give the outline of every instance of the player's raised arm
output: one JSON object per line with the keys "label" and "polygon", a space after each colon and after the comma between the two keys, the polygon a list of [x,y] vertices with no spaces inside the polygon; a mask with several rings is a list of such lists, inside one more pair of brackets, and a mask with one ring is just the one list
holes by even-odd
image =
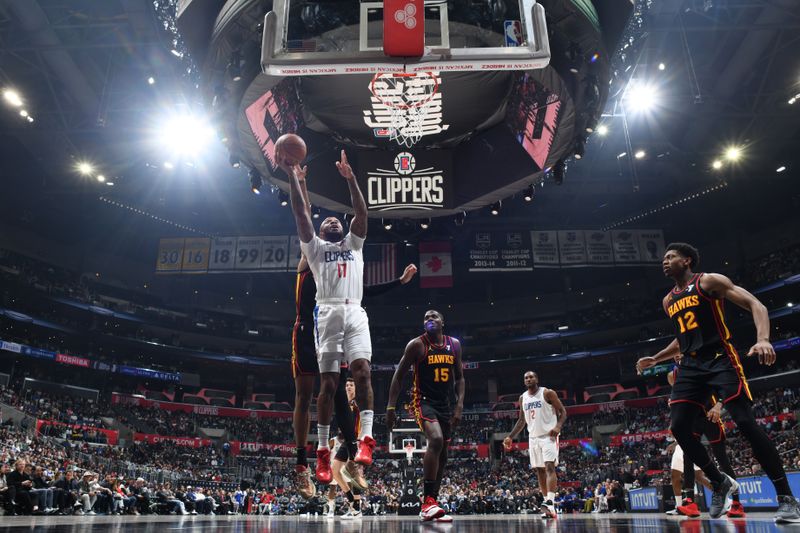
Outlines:
{"label": "player's raised arm", "polygon": [[350,225],[350,232],[362,239],[366,237],[367,229],[367,208],[366,203],[358,185],[356,178],[350,165],[347,159],[346,153],[342,149],[340,161],[336,162],[336,166],[339,172],[347,181],[350,192],[352,206],[354,210],[354,217]]}
{"label": "player's raised arm", "polygon": [[719,274],[706,274],[701,279],[702,288],[714,296],[727,299],[742,308],[751,312],[757,331],[757,342],[752,346],[747,354],[749,356],[757,355],[761,364],[772,365],[776,359],[776,354],[769,340],[770,327],[768,310],[755,296],[745,289],[736,285],[726,276]]}
{"label": "player's raised arm", "polygon": [[396,419],[396,414],[395,412],[397,400],[399,396],[403,380],[409,369],[419,358],[423,350],[422,341],[417,338],[410,341],[407,345],[403,355],[393,376],[390,387],[387,404],[387,418],[386,423],[388,432],[392,430]]}
{"label": "player's raised arm", "polygon": [[289,179],[291,204],[297,227],[300,240],[305,243],[310,242],[314,236],[314,230],[308,205],[307,191],[304,195],[305,185],[305,180],[307,172],[307,167],[301,167],[298,165],[288,166],[282,158],[276,156],[280,166],[286,173]]}
{"label": "player's raised arm", "polygon": [[456,339],[452,339],[454,355],[455,355],[454,361],[455,387],[456,405],[452,415],[451,425],[455,428],[460,423],[462,416],[465,393],[465,381],[462,360],[462,351],[460,341]]}
{"label": "player's raised arm", "polygon": [[526,427],[526,423],[524,411],[523,399],[522,394],[519,399],[520,411],[518,420],[508,436],[504,439],[503,443],[506,450],[510,450],[513,442],[513,439]]}
{"label": "player's raised arm", "polygon": [[547,389],[544,397],[547,402],[551,404],[557,415],[557,420],[556,425],[550,432],[550,437],[554,439],[560,434],[563,425],[567,418],[567,411],[560,399],[555,391],[551,389]]}

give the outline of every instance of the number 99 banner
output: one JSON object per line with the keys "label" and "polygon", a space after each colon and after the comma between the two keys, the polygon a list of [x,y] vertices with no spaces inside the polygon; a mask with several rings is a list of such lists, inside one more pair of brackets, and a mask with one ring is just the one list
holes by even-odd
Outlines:
{"label": "number 99 banner", "polygon": [[193,238],[161,239],[159,247],[156,273],[211,273],[234,272],[280,272],[293,271],[297,262],[290,253],[290,236],[249,236],[245,237]]}

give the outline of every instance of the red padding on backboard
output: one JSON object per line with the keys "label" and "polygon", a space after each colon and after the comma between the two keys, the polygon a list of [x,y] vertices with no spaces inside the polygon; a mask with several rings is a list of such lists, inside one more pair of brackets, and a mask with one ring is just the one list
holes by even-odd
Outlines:
{"label": "red padding on backboard", "polygon": [[384,0],[384,40],[383,45],[384,53],[388,56],[413,57],[421,57],[424,52],[424,0]]}

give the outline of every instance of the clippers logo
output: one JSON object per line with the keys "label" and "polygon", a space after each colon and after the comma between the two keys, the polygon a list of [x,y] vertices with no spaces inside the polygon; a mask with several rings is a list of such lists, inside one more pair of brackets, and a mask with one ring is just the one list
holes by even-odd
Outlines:
{"label": "clippers logo", "polygon": [[415,157],[410,152],[401,152],[394,157],[394,171],[380,168],[367,173],[367,205],[370,210],[385,211],[400,209],[411,209],[430,210],[444,207],[443,172],[432,167],[417,170]]}
{"label": "clippers logo", "polygon": [[402,10],[398,9],[394,14],[394,20],[399,24],[403,24],[406,28],[410,30],[415,28],[417,24],[417,21],[415,17],[416,13],[416,7],[411,3],[407,3]]}
{"label": "clippers logo", "polygon": [[[443,124],[442,89],[442,81],[437,72],[432,72],[430,76],[418,76],[402,80],[396,80],[392,83],[379,79],[366,87],[370,90],[374,90],[375,94],[371,95],[371,110],[363,110],[363,118],[365,125],[372,129],[375,138],[390,138],[396,129],[406,136],[418,135],[422,137],[441,133],[449,128],[449,124]],[[431,94],[437,84],[438,88],[435,94]]]}
{"label": "clippers logo", "polygon": [[402,152],[395,157],[394,163],[394,167],[396,172],[401,175],[408,175],[413,173],[415,166],[416,162],[412,154],[408,152]]}

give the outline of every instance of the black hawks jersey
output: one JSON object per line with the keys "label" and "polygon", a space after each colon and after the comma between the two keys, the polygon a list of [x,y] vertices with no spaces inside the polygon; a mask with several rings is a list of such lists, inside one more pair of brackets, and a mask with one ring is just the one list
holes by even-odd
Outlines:
{"label": "black hawks jersey", "polygon": [[721,299],[715,298],[701,289],[699,282],[703,274],[699,273],[694,275],[687,286],[683,289],[673,288],[668,297],[667,313],[672,321],[682,354],[696,355],[696,352],[703,352],[707,349],[713,349],[723,347],[726,352],[733,353],[733,349],[729,342],[731,337],[730,333],[725,322],[723,303]]}
{"label": "black hawks jersey", "polygon": [[424,356],[415,364],[414,377],[414,387],[412,393],[415,406],[420,401],[433,404],[445,405],[449,403],[449,395],[454,383],[455,351],[451,337],[443,335],[443,345],[436,345],[431,342],[426,333],[420,336],[425,348]]}
{"label": "black hawks jersey", "polygon": [[304,270],[297,273],[295,292],[296,308],[296,323],[312,324],[314,320],[314,309],[316,305],[316,284],[310,269],[308,267]]}

